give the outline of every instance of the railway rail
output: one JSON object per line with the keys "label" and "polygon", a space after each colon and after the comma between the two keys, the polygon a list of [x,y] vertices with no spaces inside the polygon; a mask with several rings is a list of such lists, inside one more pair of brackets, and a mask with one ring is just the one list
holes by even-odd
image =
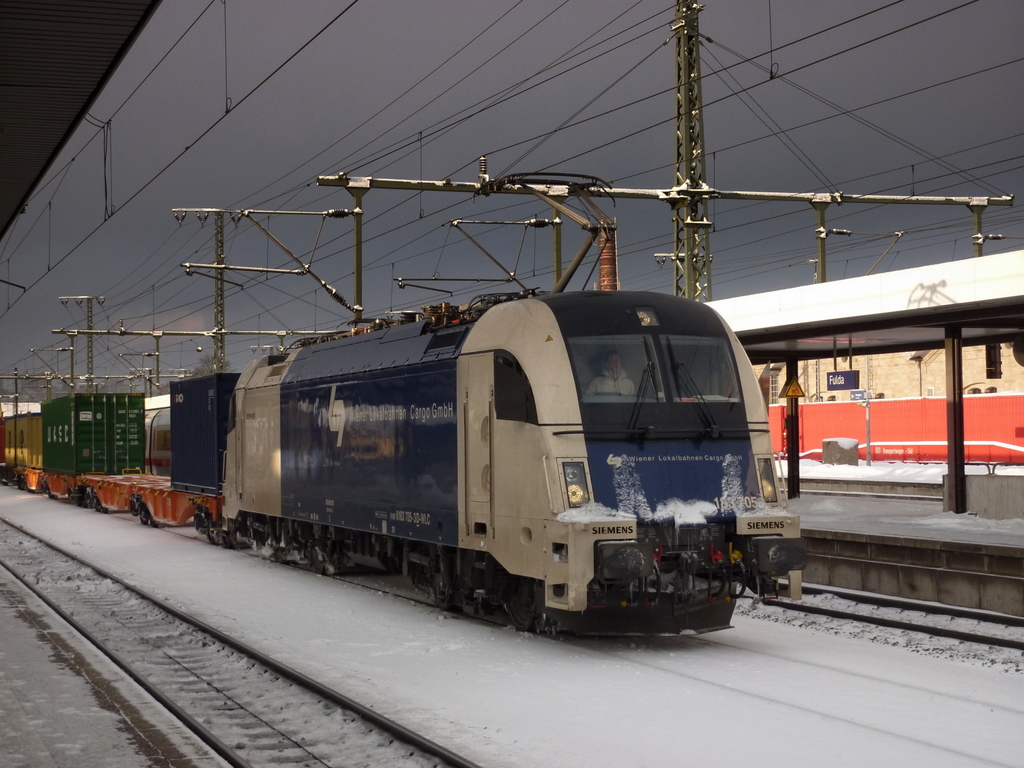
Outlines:
{"label": "railway rail", "polygon": [[0,563],[232,766],[247,768],[365,764],[478,768],[475,763],[412,731],[348,697],[338,693],[101,570],[7,522],[0,523]]}
{"label": "railway rail", "polygon": [[[925,633],[933,636],[1024,651],[1024,619],[1016,617],[898,598],[804,585],[804,602],[798,603],[783,600],[765,601],[765,605],[780,609],[866,623],[888,628]],[[826,598],[822,603],[816,597]]]}

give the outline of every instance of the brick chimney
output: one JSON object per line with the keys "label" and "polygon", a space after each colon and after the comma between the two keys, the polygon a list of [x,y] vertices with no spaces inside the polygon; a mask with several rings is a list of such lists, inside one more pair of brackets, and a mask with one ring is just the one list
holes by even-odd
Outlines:
{"label": "brick chimney", "polygon": [[600,241],[598,291],[616,291],[620,288],[617,272],[617,259],[616,230],[613,225],[601,228]]}

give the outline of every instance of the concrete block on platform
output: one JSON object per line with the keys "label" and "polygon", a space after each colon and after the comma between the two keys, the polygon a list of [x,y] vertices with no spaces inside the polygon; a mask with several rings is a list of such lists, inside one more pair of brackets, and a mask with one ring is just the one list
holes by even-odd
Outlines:
{"label": "concrete block on platform", "polygon": [[1024,583],[1017,579],[990,577],[982,577],[980,581],[980,605],[982,609],[1011,615],[1024,617]]}
{"label": "concrete block on platform", "polygon": [[966,475],[967,509],[982,518],[995,519],[1014,519],[1024,517],[1024,506],[1019,502],[1024,495],[1024,476],[988,474],[989,475]]}
{"label": "concrete block on platform", "polygon": [[989,557],[984,554],[952,550],[945,553],[945,567],[955,570],[962,571],[967,571],[977,573],[985,573],[989,571]]}
{"label": "concrete block on platform", "polygon": [[871,559],[883,562],[894,563],[908,563],[908,550],[902,543],[896,544],[891,544],[871,543],[869,555]]}
{"label": "concrete block on platform", "polygon": [[854,438],[832,438],[823,440],[822,447],[822,460],[823,464],[858,466],[859,454],[858,440]]}
{"label": "concrete block on platform", "polygon": [[818,555],[827,556],[836,555],[837,543],[835,539],[816,536],[807,536],[805,531],[805,540],[807,543],[807,551],[809,555],[813,554]]}
{"label": "concrete block on platform", "polygon": [[938,589],[937,601],[944,604],[976,609],[981,607],[980,585],[981,577],[977,574],[958,571],[941,570],[935,572]]}
{"label": "concrete block on platform", "polygon": [[1019,578],[1024,577],[1024,560],[1019,557],[994,555],[989,557],[990,568],[990,572],[995,575],[1009,576]]}
{"label": "concrete block on platform", "polygon": [[900,570],[898,565],[887,563],[867,563],[864,569],[863,578],[865,591],[880,594],[892,596],[900,596]]}
{"label": "concrete block on platform", "polygon": [[809,583],[820,584],[831,584],[830,568],[829,566],[830,560],[826,557],[821,557],[809,554],[806,566],[803,571],[803,580]]}
{"label": "concrete block on platform", "polygon": [[830,563],[830,585],[855,590],[864,590],[863,568],[864,563],[860,561],[837,558],[833,558]]}
{"label": "concrete block on platform", "polygon": [[948,554],[938,549],[930,547],[912,547],[908,546],[903,549],[906,564],[924,567],[935,568],[944,567]]}
{"label": "concrete block on platform", "polygon": [[939,600],[936,576],[936,570],[904,565],[899,567],[900,581],[900,595],[907,598],[934,602]]}
{"label": "concrete block on platform", "polygon": [[870,546],[866,542],[849,540],[837,540],[835,543],[835,556],[857,559],[868,559],[870,556]]}

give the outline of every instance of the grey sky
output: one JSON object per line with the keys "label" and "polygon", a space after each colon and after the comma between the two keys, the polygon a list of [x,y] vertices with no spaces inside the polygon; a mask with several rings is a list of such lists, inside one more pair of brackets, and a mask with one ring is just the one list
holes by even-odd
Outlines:
{"label": "grey sky", "polygon": [[[282,2],[263,0],[165,0],[90,114],[100,123],[110,120],[109,199],[105,203],[103,131],[84,124],[0,247],[0,278],[31,287],[25,295],[0,285],[0,371],[44,369],[28,349],[65,345],[52,328],[85,326],[84,308],[59,303],[59,295],[104,295],[95,320],[99,328],[203,330],[212,326],[212,281],[185,275],[180,262],[211,262],[213,226],[189,217],[180,227],[171,214],[172,207],[243,207],[298,210],[352,207],[347,191],[315,187],[316,175],[343,171],[380,177],[474,180],[478,155],[488,154],[490,174],[544,170],[596,175],[618,186],[668,188],[673,180],[674,47],[669,41],[673,6],[668,0],[486,0],[383,0]],[[699,22],[708,38],[703,60],[708,182],[720,189],[947,195],[1011,195],[1024,189],[1024,108],[1019,97],[1024,65],[1024,8],[1018,0],[849,0],[708,0]],[[522,219],[551,212],[527,198],[373,192],[366,194],[364,302],[367,316],[438,302],[443,295],[394,285],[393,277],[500,277],[496,267],[445,223],[452,218]],[[713,289],[716,299],[813,282],[816,222],[809,205],[713,202]],[[847,206],[828,210],[828,225],[865,233],[908,232],[877,271],[971,257],[971,218],[966,207]],[[246,290],[232,289],[227,302],[228,328],[333,330],[351,317],[307,277],[234,275]],[[672,250],[671,210],[657,202],[620,201],[604,207],[618,219],[622,288],[671,291],[671,268],[658,268],[653,254]],[[550,288],[550,230],[476,227],[471,232],[530,286]],[[313,269],[351,300],[351,220],[326,222]],[[862,275],[892,242],[891,236],[859,235],[830,238],[829,280]],[[285,268],[291,264],[249,224],[227,224],[228,263]],[[306,255],[316,239],[319,219],[275,216],[269,226],[291,250]],[[116,355],[153,350],[148,339],[98,339],[97,373],[123,373],[128,365]],[[163,340],[163,367],[193,366],[208,339]],[[1024,239],[1020,204],[986,211],[985,231]],[[227,350],[236,371],[252,358],[255,338],[230,337]],[[506,285],[453,286],[456,302]],[[571,255],[583,240],[580,231],[566,225],[563,250]],[[989,253],[1018,249],[1019,239],[987,244]],[[43,354],[64,368],[67,355]]]}

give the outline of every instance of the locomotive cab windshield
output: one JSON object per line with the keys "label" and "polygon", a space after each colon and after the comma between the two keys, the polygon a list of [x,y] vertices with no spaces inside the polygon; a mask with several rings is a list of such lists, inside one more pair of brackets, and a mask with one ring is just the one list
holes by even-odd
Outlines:
{"label": "locomotive cab windshield", "polygon": [[659,333],[652,329],[640,334],[596,334],[568,338],[567,344],[575,372],[584,429],[588,432],[652,432],[697,434],[741,431],[747,429],[747,420],[734,360],[726,338],[679,333]]}

